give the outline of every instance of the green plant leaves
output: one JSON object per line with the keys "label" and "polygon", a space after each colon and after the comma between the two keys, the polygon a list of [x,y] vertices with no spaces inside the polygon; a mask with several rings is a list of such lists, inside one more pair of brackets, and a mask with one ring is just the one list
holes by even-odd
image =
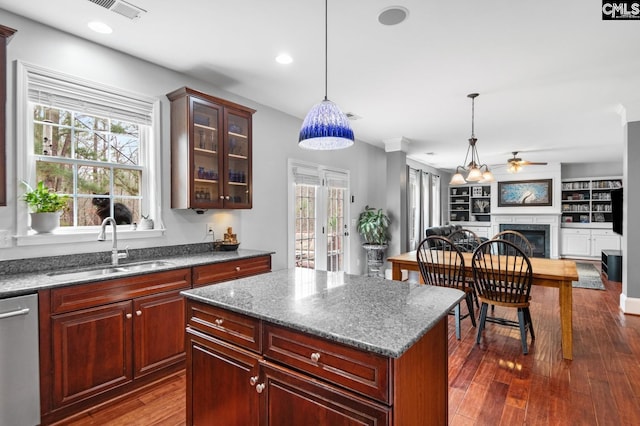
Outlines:
{"label": "green plant leaves", "polygon": [[390,240],[390,236],[388,234],[388,228],[390,224],[390,218],[384,213],[382,209],[376,209],[372,207],[366,206],[364,211],[360,215],[358,220],[357,229],[358,233],[362,236],[367,243],[374,244],[384,245]]}
{"label": "green plant leaves", "polygon": [[52,192],[45,186],[43,181],[39,181],[35,189],[32,188],[27,184],[23,182],[29,190],[24,194],[23,198],[27,203],[34,213],[39,213],[56,212],[64,209],[67,205],[68,196],[59,194]]}

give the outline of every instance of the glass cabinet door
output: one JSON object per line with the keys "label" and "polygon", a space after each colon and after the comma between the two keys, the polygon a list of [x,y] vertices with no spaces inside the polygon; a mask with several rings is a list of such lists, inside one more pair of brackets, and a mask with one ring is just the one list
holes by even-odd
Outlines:
{"label": "glass cabinet door", "polygon": [[200,207],[213,207],[222,204],[221,193],[222,184],[220,184],[222,177],[220,177],[222,157],[220,153],[221,144],[220,120],[220,110],[214,106],[192,99],[192,135],[191,139],[193,146],[193,183],[192,205]]}
{"label": "glass cabinet door", "polygon": [[226,132],[225,137],[226,141],[224,162],[224,166],[226,182],[224,189],[225,207],[234,208],[251,208],[251,124],[250,115],[230,110],[225,110],[225,114]]}

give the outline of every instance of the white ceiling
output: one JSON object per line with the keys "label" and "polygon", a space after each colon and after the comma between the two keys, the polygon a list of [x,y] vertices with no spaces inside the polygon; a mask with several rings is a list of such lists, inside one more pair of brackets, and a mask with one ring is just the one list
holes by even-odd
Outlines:
{"label": "white ceiling", "polygon": [[[475,133],[482,162],[502,165],[514,150],[525,160],[569,163],[622,160],[623,131],[618,107],[640,99],[640,57],[636,46],[640,36],[640,21],[601,21],[601,2],[593,0],[534,1],[466,0],[451,2],[420,0],[329,0],[329,97],[345,111],[363,117],[351,123],[358,140],[380,146],[402,137],[408,140],[408,156],[439,168],[451,169],[463,161],[471,131],[471,103],[466,94],[480,92],[475,104]],[[130,0],[148,13],[133,21],[85,0],[0,0],[0,8],[209,82],[221,88],[285,112],[302,119],[313,104],[324,97],[324,2],[320,0]],[[376,21],[380,10],[398,4],[410,10],[409,18],[398,26],[383,26]],[[111,35],[100,35],[86,28],[89,20],[103,20],[115,30]],[[286,67],[275,62],[274,57],[287,51],[295,61]]]}

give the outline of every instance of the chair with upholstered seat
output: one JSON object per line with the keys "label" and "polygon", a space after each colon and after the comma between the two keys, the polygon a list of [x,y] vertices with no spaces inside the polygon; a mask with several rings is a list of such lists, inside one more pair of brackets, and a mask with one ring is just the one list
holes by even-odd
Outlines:
{"label": "chair with upholstered seat", "polygon": [[[529,306],[532,281],[532,270],[529,258],[515,243],[501,239],[493,239],[482,243],[473,254],[472,265],[476,289],[481,304],[477,340],[479,344],[487,322],[516,327],[520,329],[522,349],[524,354],[528,354],[527,332],[531,333],[531,339],[535,339]],[[488,316],[488,304],[516,309],[518,321]]]}
{"label": "chair with upholstered seat", "polygon": [[449,239],[439,236],[429,236],[420,243],[417,250],[417,260],[420,273],[424,284],[429,285],[448,287],[458,289],[465,293],[465,298],[468,310],[468,314],[462,315],[460,311],[460,302],[455,307],[453,313],[455,317],[456,336],[459,341],[461,338],[461,329],[460,324],[462,319],[470,317],[473,327],[476,327],[476,322],[473,301],[473,289],[465,279],[465,265],[463,256],[461,252]]}
{"label": "chair with upholstered seat", "polygon": [[511,230],[506,230],[501,232],[500,232],[493,237],[493,239],[502,239],[511,242],[522,250],[526,256],[533,257],[533,247],[529,240],[521,233],[517,231]]}

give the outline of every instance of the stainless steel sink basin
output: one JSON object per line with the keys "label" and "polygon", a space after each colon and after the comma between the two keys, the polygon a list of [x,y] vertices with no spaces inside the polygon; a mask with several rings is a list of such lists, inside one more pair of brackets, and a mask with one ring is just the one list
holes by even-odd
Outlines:
{"label": "stainless steel sink basin", "polygon": [[172,263],[165,261],[145,261],[141,262],[120,265],[119,268],[123,268],[129,271],[133,272],[151,270],[156,269],[160,267],[171,266]]}
{"label": "stainless steel sink basin", "polygon": [[139,272],[150,271],[158,268],[173,265],[169,262],[163,261],[146,261],[121,265],[115,266],[107,266],[103,265],[95,267],[85,268],[51,272],[48,275],[60,280],[67,280],[71,281],[80,279],[97,277],[102,276],[108,276],[119,273],[130,272]]}

